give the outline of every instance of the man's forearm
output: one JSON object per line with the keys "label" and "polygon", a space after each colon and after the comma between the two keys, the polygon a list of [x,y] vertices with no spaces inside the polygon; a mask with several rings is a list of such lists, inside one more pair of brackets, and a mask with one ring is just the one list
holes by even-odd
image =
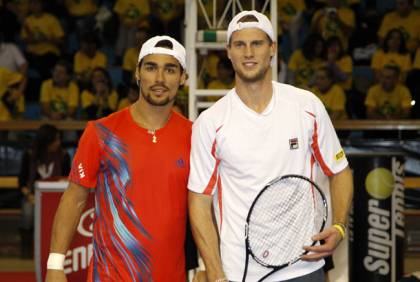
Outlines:
{"label": "man's forearm", "polygon": [[208,281],[214,281],[225,277],[222,266],[219,248],[219,240],[217,230],[213,220],[212,211],[212,198],[209,196],[192,192],[189,192],[189,210],[192,232],[197,246],[199,250],[200,254],[204,261],[206,269]]}
{"label": "man's forearm", "polygon": [[71,242],[87,200],[87,198],[90,190],[70,182],[69,186],[66,190],[61,198],[59,206],[55,215],[52,231],[50,250],[51,253],[58,253],[65,254]]}
{"label": "man's forearm", "polygon": [[352,200],[353,194],[353,178],[352,173],[349,166],[342,171],[335,175],[331,176],[330,181],[331,199],[332,201],[333,223],[337,222],[346,223],[348,214]]}

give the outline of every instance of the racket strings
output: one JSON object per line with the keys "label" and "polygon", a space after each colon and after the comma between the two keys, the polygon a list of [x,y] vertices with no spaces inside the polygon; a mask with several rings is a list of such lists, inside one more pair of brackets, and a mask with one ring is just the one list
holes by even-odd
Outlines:
{"label": "racket strings", "polygon": [[300,178],[287,178],[275,183],[274,183],[261,194],[254,206],[249,222],[249,226],[248,239],[254,258],[264,265],[276,266],[285,264],[299,257],[303,252],[302,246],[312,244],[311,237],[319,231],[317,220],[310,220],[318,218],[317,213],[323,210],[317,207],[318,198],[310,186],[310,183]]}

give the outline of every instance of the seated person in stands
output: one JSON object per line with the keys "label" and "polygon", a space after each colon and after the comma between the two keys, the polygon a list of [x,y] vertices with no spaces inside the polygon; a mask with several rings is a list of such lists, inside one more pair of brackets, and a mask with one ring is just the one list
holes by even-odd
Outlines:
{"label": "seated person in stands", "polygon": [[346,100],[346,96],[343,90],[339,84],[334,83],[334,73],[330,68],[326,67],[322,67],[317,70],[315,76],[315,86],[311,90],[323,103],[332,121],[342,119],[346,119],[347,115],[345,109]]}
{"label": "seated person in stands", "polygon": [[28,63],[25,57],[20,49],[14,42],[8,41],[5,37],[5,31],[1,30],[5,27],[0,27],[0,67],[6,68],[10,71],[14,72],[18,72],[23,76],[22,82],[19,89],[20,93],[25,93],[27,78]]}
{"label": "seated person in stands", "polygon": [[92,120],[100,118],[108,115],[113,112],[117,110],[118,102],[119,97],[117,92],[113,88],[111,79],[107,70],[99,67],[98,67],[91,72],[90,87],[82,92],[81,99],[81,103],[83,111],[83,116],[85,119]]}
{"label": "seated person in stands", "polygon": [[135,46],[128,49],[124,53],[122,69],[123,69],[123,80],[126,85],[128,85],[133,82],[135,82],[135,72],[137,68],[138,55],[141,47],[145,41],[149,38],[149,35],[147,29],[143,27],[139,27],[135,34]]}
{"label": "seated person in stands", "polygon": [[118,110],[120,110],[131,105],[138,100],[139,96],[139,89],[137,84],[135,83],[131,83],[128,88],[126,92],[126,97],[122,98],[119,103],[118,106]]}
{"label": "seated person in stands", "polygon": [[392,29],[397,28],[401,30],[404,35],[407,45],[408,51],[413,54],[416,50],[419,45],[420,35],[419,31],[420,27],[420,11],[416,10],[413,6],[414,0],[396,0],[395,3],[396,3],[395,10],[388,13],[384,16],[381,25],[377,34],[379,38],[380,42],[383,42],[388,32]]}
{"label": "seated person in stands", "polygon": [[94,32],[88,32],[82,35],[80,45],[80,50],[75,54],[74,59],[74,72],[80,87],[84,89],[89,83],[89,78],[92,70],[97,67],[101,67],[105,68],[107,65],[107,59],[106,55],[102,52],[98,50],[100,43],[97,37]]}
{"label": "seated person in stands", "polygon": [[[219,61],[217,67],[217,78],[213,80],[208,84],[207,89],[224,89],[229,90],[235,87],[235,82],[234,80],[235,76],[233,68],[230,60],[226,57],[222,57]],[[220,97],[221,96],[209,96],[205,99],[208,101],[213,101],[213,102],[217,101]]]}
{"label": "seated person in stands", "polygon": [[367,110],[367,117],[371,119],[399,119],[408,118],[410,115],[412,98],[409,90],[399,82],[400,69],[396,66],[390,65],[384,67],[381,74],[380,83],[373,86],[369,89],[365,102]]}
{"label": "seated person in stands", "polygon": [[352,86],[352,76],[353,64],[351,56],[348,55],[343,48],[342,43],[337,36],[333,36],[328,38],[326,42],[326,56],[324,64],[333,71],[334,79],[345,91],[350,91]]}
{"label": "seated person in stands", "polygon": [[70,118],[75,118],[78,105],[79,105],[79,89],[76,83],[71,80],[72,70],[70,64],[64,60],[59,60],[53,68],[52,78],[44,81],[41,86],[40,101],[42,109],[42,113],[45,118],[53,120],[62,120]]}
{"label": "seated person in stands", "polygon": [[383,47],[375,52],[372,59],[371,67],[374,71],[375,82],[378,83],[380,82],[380,77],[381,71],[385,65],[395,65],[399,67],[401,71],[400,80],[403,84],[405,82],[407,74],[411,69],[411,60],[409,52],[407,50],[404,35],[400,29],[394,28],[389,31],[386,36],[383,42]]}
{"label": "seated person in stands", "polygon": [[314,77],[316,69],[322,65],[325,46],[323,38],[318,34],[309,34],[305,41],[302,48],[294,51],[288,63],[287,79],[287,83],[291,84],[297,87],[305,89],[309,89],[313,85]]}
{"label": "seated person in stands", "polygon": [[16,72],[12,72],[6,68],[0,67],[0,121],[6,121],[14,119],[21,118],[23,114],[24,110],[24,95],[19,91],[23,78],[21,74]]}
{"label": "seated person in stands", "polygon": [[81,34],[87,30],[95,26],[95,15],[98,11],[99,1],[95,0],[86,0],[82,1],[78,0],[65,0],[64,3],[68,13],[70,17],[70,22],[69,31],[76,30],[77,34]]}
{"label": "seated person in stands", "polygon": [[23,196],[22,203],[22,211],[20,227],[21,243],[21,254],[23,258],[31,258],[33,255],[33,238],[34,216],[34,188],[35,181],[51,179],[53,177],[67,176],[70,171],[70,155],[61,147],[61,138],[59,130],[54,125],[44,124],[38,130],[34,141],[31,147],[26,150],[22,156],[21,165],[19,176],[19,187]]}
{"label": "seated person in stands", "polygon": [[50,75],[51,70],[61,54],[61,44],[63,43],[64,35],[64,31],[57,17],[51,14],[44,12],[43,5],[43,1],[37,0],[30,0],[30,15],[25,18],[21,32],[21,36],[26,46],[26,52],[30,67],[36,69],[40,74],[43,80],[47,79]]}

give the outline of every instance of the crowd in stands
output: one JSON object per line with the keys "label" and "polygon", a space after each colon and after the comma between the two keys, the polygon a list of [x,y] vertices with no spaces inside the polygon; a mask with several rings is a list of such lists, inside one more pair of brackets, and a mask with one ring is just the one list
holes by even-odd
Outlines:
{"label": "crowd in stands", "polygon": [[[42,118],[55,120],[99,118],[128,105],[138,98],[138,89],[134,79],[138,53],[142,43],[151,36],[158,34],[167,34],[183,42],[185,0],[58,0],[54,1],[28,0],[0,0],[0,121],[22,118]],[[362,118],[394,119],[414,117],[419,119],[419,100],[420,47],[420,0],[390,0],[386,1],[366,0],[278,0],[279,80],[310,90],[322,100],[333,119]],[[199,61],[198,87],[211,89],[228,89],[234,86],[234,73],[225,52],[211,50],[202,54]],[[180,111],[186,113],[188,88],[180,90],[178,105]],[[203,7],[211,20],[213,10],[213,0],[202,0]],[[206,18],[199,8],[198,27],[206,30]],[[39,106],[39,116],[25,109],[25,104]],[[216,0],[218,12],[223,12],[225,1]],[[244,9],[250,9],[248,1],[241,1]],[[214,102],[218,97],[207,97],[207,101]],[[258,9],[265,1],[255,1]]]}

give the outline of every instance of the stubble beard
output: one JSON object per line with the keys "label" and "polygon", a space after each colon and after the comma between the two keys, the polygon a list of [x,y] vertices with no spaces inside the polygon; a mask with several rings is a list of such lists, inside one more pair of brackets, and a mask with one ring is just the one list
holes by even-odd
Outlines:
{"label": "stubble beard", "polygon": [[246,83],[254,83],[262,80],[266,77],[265,76],[270,68],[271,67],[265,67],[267,68],[262,68],[256,73],[252,75],[248,75],[244,72],[238,68],[236,71],[236,73],[240,79]]}
{"label": "stubble beard", "polygon": [[147,103],[153,106],[166,106],[173,102],[176,98],[176,94],[174,97],[170,98],[169,96],[167,97],[163,100],[157,100],[153,98],[151,94],[150,94],[141,87],[140,88],[140,93],[141,97],[143,97]]}

